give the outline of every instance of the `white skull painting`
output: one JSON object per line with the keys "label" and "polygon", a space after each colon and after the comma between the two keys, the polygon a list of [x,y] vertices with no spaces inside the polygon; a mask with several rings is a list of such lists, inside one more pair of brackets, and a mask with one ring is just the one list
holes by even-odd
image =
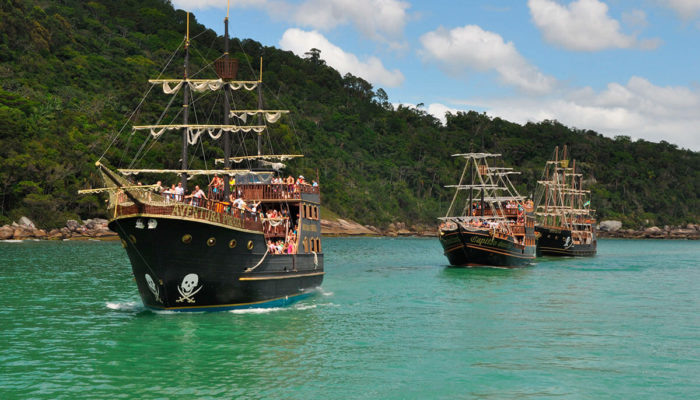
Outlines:
{"label": "white skull painting", "polygon": [[155,229],[157,226],[157,220],[153,219],[149,219],[148,222],[148,229]]}
{"label": "white skull painting", "polygon": [[144,227],[144,225],[142,219],[139,218],[136,222],[135,227],[138,229],[143,229]]}
{"label": "white skull painting", "polygon": [[197,274],[191,273],[186,275],[183,279],[181,285],[177,289],[181,296],[181,297],[176,300],[176,302],[181,302],[186,301],[189,303],[195,303],[195,299],[192,297],[201,290],[202,286],[196,288],[199,282],[199,278]]}
{"label": "white skull painting", "polygon": [[571,242],[571,237],[567,237],[565,243],[564,242],[564,247],[567,248],[571,247],[573,244]]}
{"label": "white skull painting", "polygon": [[154,294],[156,301],[162,303],[162,301],[160,298],[159,294],[159,290],[156,285],[152,278],[149,274],[145,274],[145,279],[148,286],[151,292]]}

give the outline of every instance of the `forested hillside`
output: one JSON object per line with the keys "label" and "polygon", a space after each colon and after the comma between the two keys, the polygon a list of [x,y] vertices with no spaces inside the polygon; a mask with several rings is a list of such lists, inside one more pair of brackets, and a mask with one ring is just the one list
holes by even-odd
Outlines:
{"label": "forested hillside", "polygon": [[[445,211],[453,193],[443,186],[457,182],[462,165],[449,155],[470,150],[502,153],[506,164],[523,172],[516,183],[523,194],[530,195],[555,145],[568,145],[592,192],[592,204],[601,219],[618,218],[630,227],[697,222],[700,208],[700,153],[679,149],[674,144],[631,140],[627,137],[606,138],[596,132],[569,128],[553,121],[521,125],[473,112],[448,115],[445,126],[421,108],[393,107],[385,92],[360,78],[341,74],[323,63],[323,53],[312,52],[305,58],[260,44],[252,39],[232,40],[230,53],[240,61],[239,79],[257,79],[260,56],[264,61],[264,88],[266,109],[291,109],[291,117],[276,125],[265,140],[279,153],[305,153],[303,161],[289,161],[289,172],[320,178],[324,207],[344,217],[380,227],[392,222],[431,223]],[[172,78],[182,77],[182,60],[167,62],[183,41],[186,22],[186,12],[174,10],[169,2],[160,0],[30,1],[0,0],[0,226],[25,214],[43,227],[62,226],[68,218],[103,216],[102,199],[97,196],[77,196],[77,190],[99,185],[94,165],[148,90],[147,80],[163,73]],[[223,52],[223,39],[190,18],[190,33],[193,40],[192,71],[214,76],[209,64]],[[137,166],[176,168],[179,157],[179,135],[172,135],[153,146]],[[137,148],[145,138],[136,134],[110,147],[105,157],[117,166],[131,162],[123,147]],[[223,154],[220,142],[208,140],[201,148],[206,157],[194,160],[195,167]],[[141,108],[141,121],[158,118],[160,104]]]}

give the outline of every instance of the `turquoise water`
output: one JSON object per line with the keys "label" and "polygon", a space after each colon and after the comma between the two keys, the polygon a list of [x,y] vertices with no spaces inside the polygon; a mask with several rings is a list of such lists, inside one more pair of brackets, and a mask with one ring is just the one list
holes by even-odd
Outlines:
{"label": "turquoise water", "polygon": [[44,242],[0,243],[0,399],[108,398],[375,399],[542,399],[630,399],[699,398],[700,382],[700,242],[600,240],[598,257],[587,259],[539,259],[533,267],[520,270],[448,268],[436,239],[340,238],[323,240],[327,273],[320,293],[289,308],[236,312],[155,314],[142,308],[124,252],[117,242]]}

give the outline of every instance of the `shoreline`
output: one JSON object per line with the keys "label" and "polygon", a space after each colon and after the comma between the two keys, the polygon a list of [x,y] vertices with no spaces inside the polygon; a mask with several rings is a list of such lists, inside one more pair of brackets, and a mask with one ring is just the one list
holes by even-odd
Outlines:
{"label": "shoreline", "polygon": [[[19,223],[13,222],[13,224],[0,227],[0,241],[7,242],[30,240],[30,241],[45,240],[68,240],[85,241],[89,240],[112,241],[119,240],[118,234],[108,229],[106,219],[90,219],[80,222],[70,219],[63,228],[46,231],[35,227],[29,219],[22,217]],[[322,220],[321,225],[322,237],[437,237],[437,229],[427,225],[416,225],[408,227],[405,223],[392,223],[385,230],[368,225],[362,225],[354,221],[342,219],[332,220]],[[600,238],[637,239],[659,239],[700,240],[700,224],[687,224],[683,226],[665,226],[661,228],[655,226],[642,229],[620,229],[621,224],[610,227],[612,221],[602,221],[596,235]]]}

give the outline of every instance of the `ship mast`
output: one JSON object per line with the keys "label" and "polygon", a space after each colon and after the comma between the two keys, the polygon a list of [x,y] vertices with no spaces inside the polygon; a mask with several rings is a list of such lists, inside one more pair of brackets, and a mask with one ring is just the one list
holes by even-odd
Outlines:
{"label": "ship mast", "polygon": [[[260,61],[260,69],[259,82],[257,87],[258,95],[258,109],[261,110],[263,109],[262,98],[262,64],[263,60],[261,56]],[[257,141],[257,155],[260,156],[261,154],[261,140],[262,135],[258,134]],[[262,114],[258,114],[258,125],[262,125]]]}
{"label": "ship mast", "polygon": [[[224,169],[226,170],[230,169],[230,158],[229,158],[231,151],[231,136],[229,132],[224,132]],[[228,28],[229,18],[229,5],[227,2],[227,14],[224,23],[225,27],[224,44],[224,56],[225,64],[229,65],[229,32]],[[229,126],[230,120],[230,106],[229,99],[231,94],[231,90],[229,85],[224,86],[224,124]],[[230,193],[229,180],[224,177],[224,199],[228,201]]]}
{"label": "ship mast", "polygon": [[[188,170],[188,159],[187,161],[188,151],[187,129],[189,114],[189,85],[185,84],[184,86],[183,105],[183,124],[182,143],[181,166],[182,170]],[[185,49],[184,72],[184,81],[188,81],[189,46],[189,12],[187,12],[187,27],[186,40],[184,48]],[[187,189],[187,174],[183,173],[181,176],[181,182],[185,192]]]}

